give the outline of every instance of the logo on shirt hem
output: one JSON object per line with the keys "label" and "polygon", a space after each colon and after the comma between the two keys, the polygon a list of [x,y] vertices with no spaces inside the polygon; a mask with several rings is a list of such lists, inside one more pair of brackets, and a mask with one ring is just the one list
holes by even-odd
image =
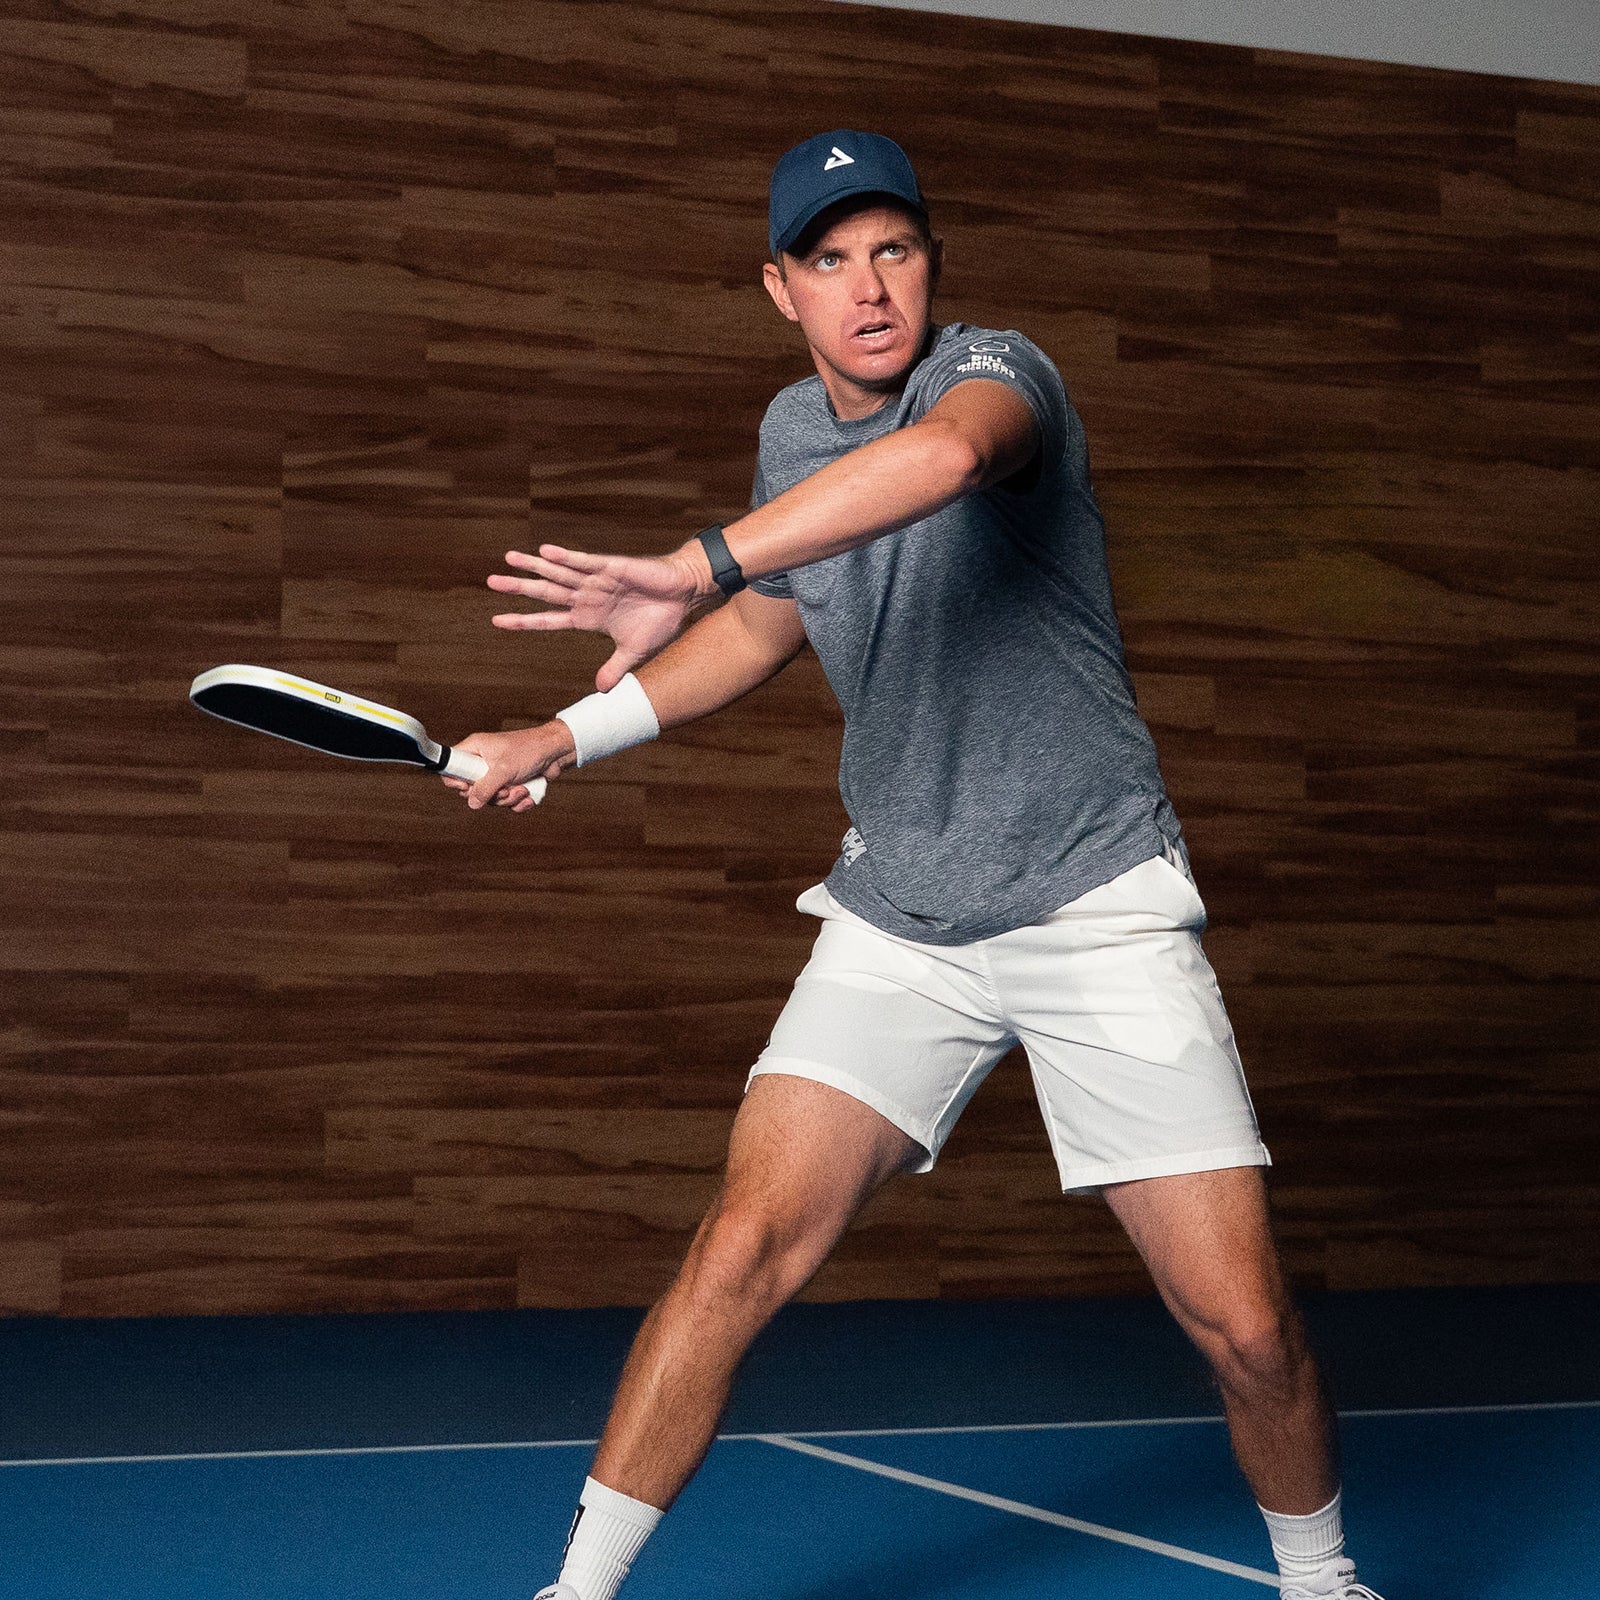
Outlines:
{"label": "logo on shirt hem", "polygon": [[856,828],[851,827],[843,838],[841,848],[847,864],[852,864],[866,849],[866,843]]}
{"label": "logo on shirt hem", "polygon": [[998,340],[983,340],[969,345],[968,350],[977,353],[1008,353],[1011,348],[1008,343]]}

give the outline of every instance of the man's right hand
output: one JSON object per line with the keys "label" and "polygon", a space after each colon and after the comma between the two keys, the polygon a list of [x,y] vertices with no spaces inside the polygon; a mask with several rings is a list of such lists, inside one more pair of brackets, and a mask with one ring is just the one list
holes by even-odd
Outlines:
{"label": "man's right hand", "polygon": [[441,777],[446,786],[464,795],[470,809],[480,809],[490,803],[522,813],[535,804],[526,785],[538,777],[551,779],[576,762],[576,747],[570,729],[558,717],[536,727],[508,732],[477,732],[453,743],[453,748],[475,754],[488,763],[488,772],[473,784],[453,777]]}

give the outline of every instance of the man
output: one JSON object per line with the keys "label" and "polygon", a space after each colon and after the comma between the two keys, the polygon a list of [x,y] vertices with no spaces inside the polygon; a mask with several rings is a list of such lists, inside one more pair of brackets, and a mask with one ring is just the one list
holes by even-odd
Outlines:
{"label": "man", "polygon": [[[986,1071],[1019,1039],[1025,1044],[1065,1190],[1102,1194],[1142,1254],[1166,1303],[1216,1371],[1238,1460],[1266,1517],[1286,1597],[1377,1600],[1344,1557],[1334,1423],[1274,1252],[1260,1167],[1268,1164],[1216,984],[1198,943],[1205,915],[1125,669],[1081,423],[1050,360],[1020,333],[931,323],[941,252],[909,161],[883,137],[839,129],[800,143],[779,161],[771,183],[768,294],[805,336],[817,374],[780,392],[763,421],[752,512],[657,559],[600,556],[550,545],[506,559],[530,577],[494,575],[489,585],[554,608],[494,617],[501,628],[604,630],[616,645],[591,695],[538,728],[459,741],[490,764],[466,802],[528,809],[527,781],[608,755],[723,707],[777,672],[810,638],[846,715],[840,788],[852,825],[831,873],[796,903],[823,921],[814,952],[753,1071],[733,1130],[725,1179],[673,1285],[647,1316],[626,1365],[549,1600],[611,1600],[648,1534],[705,1456],[739,1361],[760,1327],[812,1277],[862,1203],[895,1172],[927,1169]],[[729,603],[684,625],[720,589]]]}

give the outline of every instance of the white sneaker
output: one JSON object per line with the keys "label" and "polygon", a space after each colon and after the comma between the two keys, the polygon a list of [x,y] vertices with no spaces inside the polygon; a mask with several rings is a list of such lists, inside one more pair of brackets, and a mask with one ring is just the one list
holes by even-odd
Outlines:
{"label": "white sneaker", "polygon": [[542,1589],[534,1596],[534,1600],[580,1600],[577,1591],[570,1586],[559,1582]]}
{"label": "white sneaker", "polygon": [[1291,1583],[1280,1590],[1280,1600],[1383,1600],[1366,1585],[1355,1581],[1356,1568],[1353,1561],[1341,1558],[1325,1566],[1303,1583]]}

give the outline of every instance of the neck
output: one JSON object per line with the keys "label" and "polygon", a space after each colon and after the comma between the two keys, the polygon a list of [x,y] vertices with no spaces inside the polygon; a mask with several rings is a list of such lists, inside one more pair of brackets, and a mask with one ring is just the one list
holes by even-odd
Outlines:
{"label": "neck", "polygon": [[858,420],[879,410],[904,388],[904,376],[891,388],[883,389],[867,388],[849,379],[817,357],[815,363],[835,416],[842,420]]}

